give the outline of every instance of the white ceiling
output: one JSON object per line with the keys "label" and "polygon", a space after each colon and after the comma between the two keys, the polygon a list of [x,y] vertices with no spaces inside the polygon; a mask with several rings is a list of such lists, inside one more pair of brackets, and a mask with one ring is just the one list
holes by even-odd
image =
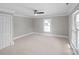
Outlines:
{"label": "white ceiling", "polygon": [[0,10],[10,11],[8,12],[13,11],[14,13],[14,15],[24,16],[29,17],[38,17],[36,16],[35,16],[33,10],[37,9],[37,10],[45,12],[45,14],[43,15],[37,15],[40,16],[56,16],[63,15],[61,16],[66,15],[68,15],[71,10],[78,4],[76,3],[71,3],[68,5],[67,5],[64,3],[0,3]]}

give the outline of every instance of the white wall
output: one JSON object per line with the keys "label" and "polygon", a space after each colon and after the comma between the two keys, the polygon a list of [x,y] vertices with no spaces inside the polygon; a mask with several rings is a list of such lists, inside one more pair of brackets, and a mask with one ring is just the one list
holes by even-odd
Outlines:
{"label": "white wall", "polygon": [[33,32],[32,31],[32,21],[28,18],[24,17],[14,16],[13,21],[14,32],[13,36],[15,37],[20,36],[25,34]]}
{"label": "white wall", "polygon": [[52,34],[59,35],[68,36],[69,33],[68,32],[69,26],[68,28],[69,25],[68,20],[68,16],[58,16],[46,18],[30,18],[22,17],[14,16],[13,21],[14,26],[13,24],[14,30],[14,37],[16,37],[26,34],[33,32],[45,33],[44,32],[44,20],[47,19],[51,20],[51,29],[50,33]]}
{"label": "white wall", "polygon": [[55,16],[57,17],[47,18],[38,18],[32,19],[33,25],[34,27],[33,28],[34,32],[37,32],[44,33],[44,25],[43,27],[44,23],[44,20],[47,19],[51,20],[51,29],[50,33],[57,35],[63,35],[68,36],[68,27],[69,29],[68,25],[69,26],[68,20],[68,16]]}

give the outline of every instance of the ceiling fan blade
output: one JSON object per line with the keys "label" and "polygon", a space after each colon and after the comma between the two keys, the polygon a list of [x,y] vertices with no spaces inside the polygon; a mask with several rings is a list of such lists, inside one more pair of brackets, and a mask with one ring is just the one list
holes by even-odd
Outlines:
{"label": "ceiling fan blade", "polygon": [[44,12],[37,12],[37,14],[44,14]]}

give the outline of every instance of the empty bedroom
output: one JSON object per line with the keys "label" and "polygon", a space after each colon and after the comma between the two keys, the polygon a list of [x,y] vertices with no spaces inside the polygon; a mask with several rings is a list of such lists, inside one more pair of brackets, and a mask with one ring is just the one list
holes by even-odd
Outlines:
{"label": "empty bedroom", "polygon": [[79,29],[79,4],[77,3],[0,3],[0,55],[78,55],[79,53],[79,31],[78,33]]}

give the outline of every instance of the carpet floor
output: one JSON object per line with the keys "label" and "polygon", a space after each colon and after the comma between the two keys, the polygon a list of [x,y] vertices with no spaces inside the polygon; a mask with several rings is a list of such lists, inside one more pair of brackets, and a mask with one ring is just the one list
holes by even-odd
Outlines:
{"label": "carpet floor", "polygon": [[71,50],[68,46],[68,39],[59,37],[47,36],[35,34],[27,36],[26,36],[22,38],[14,40],[15,44],[16,45],[5,48],[1,50],[0,51],[0,55],[72,55],[72,51]]}

